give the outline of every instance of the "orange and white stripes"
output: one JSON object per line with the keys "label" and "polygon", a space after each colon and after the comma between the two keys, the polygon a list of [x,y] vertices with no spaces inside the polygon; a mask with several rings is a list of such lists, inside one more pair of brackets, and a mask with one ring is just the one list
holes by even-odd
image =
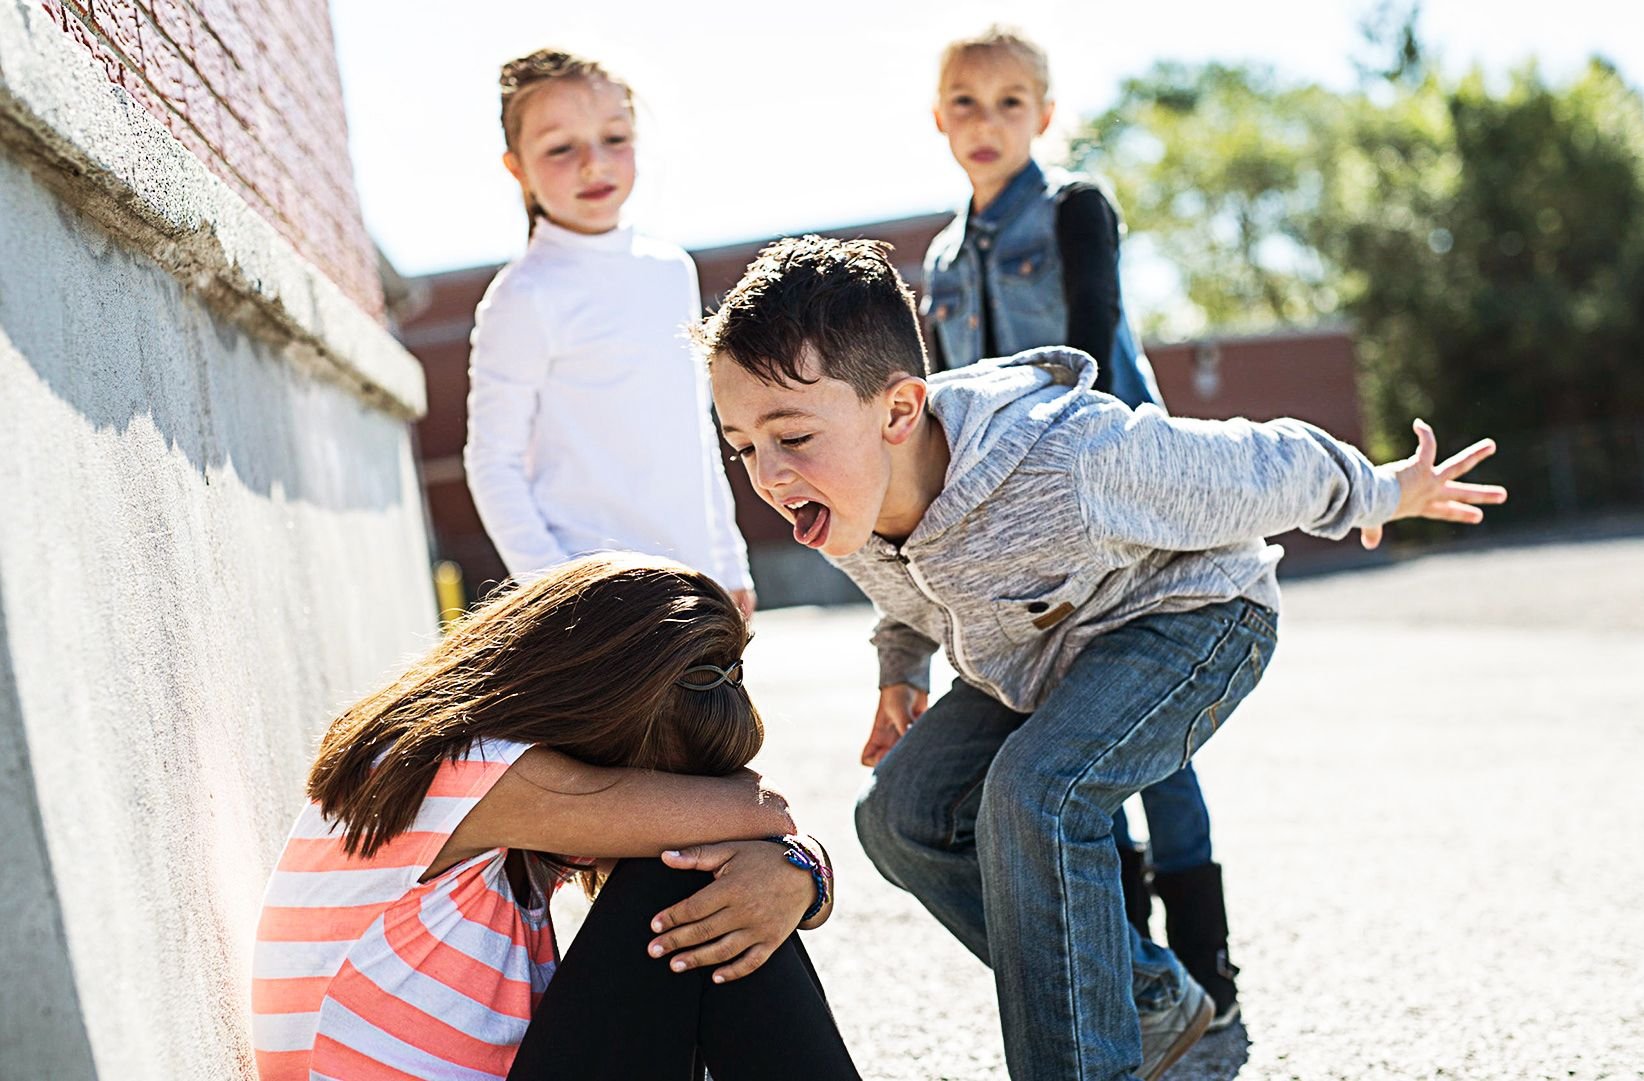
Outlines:
{"label": "orange and white stripes", "polygon": [[406,1081],[410,1079],[485,1081],[504,1078],[533,1011],[553,972],[557,954],[547,910],[548,877],[532,859],[532,896],[524,907],[516,902],[504,871],[505,850],[493,850],[459,864],[427,883],[417,882],[456,827],[528,745],[493,740],[473,747],[465,759],[442,765],[410,830],[387,843],[369,860],[346,855],[339,832],[311,803],[300,815],[267,887],[253,966],[253,1038],[260,1081]]}

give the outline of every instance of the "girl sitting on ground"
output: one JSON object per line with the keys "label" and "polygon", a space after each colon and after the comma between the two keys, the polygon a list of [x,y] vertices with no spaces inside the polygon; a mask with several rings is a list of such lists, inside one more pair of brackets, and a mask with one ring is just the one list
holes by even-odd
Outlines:
{"label": "girl sitting on ground", "polygon": [[[831,868],[819,843],[798,840],[785,801],[745,767],[763,743],[762,723],[741,683],[746,624],[733,599],[707,575],[659,558],[620,554],[580,558],[495,598],[457,624],[424,659],[332,722],[308,778],[308,796],[267,889],[254,966],[254,1037],[260,1081],[559,1077],[685,1080],[705,1064],[719,1081],[774,1078],[857,1078],[795,929],[817,927],[832,911]],[[556,888],[574,876],[594,898],[588,917],[563,959],[557,950],[547,902]]]}

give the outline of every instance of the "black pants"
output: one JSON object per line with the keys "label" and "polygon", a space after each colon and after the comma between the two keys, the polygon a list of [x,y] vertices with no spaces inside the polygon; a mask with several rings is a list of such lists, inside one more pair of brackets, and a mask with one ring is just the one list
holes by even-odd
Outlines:
{"label": "black pants", "polygon": [[718,1081],[859,1081],[811,963],[794,934],[754,974],[721,985],[711,982],[712,966],[676,973],[647,953],[652,917],[713,881],[708,873],[675,871],[656,860],[623,860],[607,880],[575,940],[562,959],[522,1041],[508,1081],[548,1081],[565,1077],[584,1081],[685,1081],[699,1077],[704,1063]]}

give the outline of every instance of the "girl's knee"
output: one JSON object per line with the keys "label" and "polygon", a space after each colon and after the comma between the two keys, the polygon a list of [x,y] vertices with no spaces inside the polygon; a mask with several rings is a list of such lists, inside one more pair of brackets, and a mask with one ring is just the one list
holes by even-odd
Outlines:
{"label": "girl's knee", "polygon": [[709,872],[671,869],[658,858],[630,858],[619,861],[600,889],[600,897],[621,897],[625,903],[656,905],[659,910],[682,901],[712,882],[714,878]]}

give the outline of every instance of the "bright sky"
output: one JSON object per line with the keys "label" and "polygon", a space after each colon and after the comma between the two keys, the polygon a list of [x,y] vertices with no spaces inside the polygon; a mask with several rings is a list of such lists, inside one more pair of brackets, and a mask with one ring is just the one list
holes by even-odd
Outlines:
{"label": "bright sky", "polygon": [[[1350,57],[1362,52],[1356,25],[1375,0],[1199,0],[1122,4],[1092,0],[941,0],[833,0],[819,4],[740,0],[701,4],[671,0],[617,0],[579,5],[520,0],[331,0],[356,176],[368,228],[401,272],[414,274],[507,260],[522,247],[525,225],[516,187],[502,170],[496,75],[501,62],[547,44],[587,54],[626,76],[641,99],[639,183],[629,208],[640,227],[690,247],[936,211],[958,205],[969,192],[930,119],[937,55],[943,43],[1003,18],[1047,46],[1061,132],[1112,102],[1121,79],[1143,72],[1157,59],[1267,61],[1284,74],[1346,88],[1353,81]],[[1555,80],[1576,71],[1595,51],[1615,63],[1634,86],[1644,85],[1644,2],[1628,0],[1427,0],[1420,26],[1448,70],[1477,62],[1498,73],[1533,56]],[[1052,137],[1044,149],[1052,159],[1061,142]]]}

